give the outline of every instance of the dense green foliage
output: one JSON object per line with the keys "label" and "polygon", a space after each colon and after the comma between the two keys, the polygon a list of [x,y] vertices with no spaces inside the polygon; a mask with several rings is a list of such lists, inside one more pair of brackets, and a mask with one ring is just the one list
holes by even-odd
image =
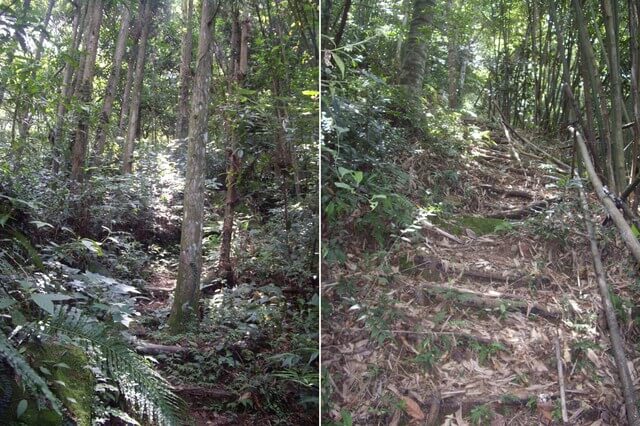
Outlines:
{"label": "dense green foliage", "polygon": [[[311,424],[317,416],[318,363],[317,302],[317,62],[317,10],[312,1],[275,1],[217,2],[213,27],[215,44],[208,108],[205,185],[203,295],[200,323],[187,325],[185,334],[170,336],[165,328],[171,297],[170,287],[158,293],[155,284],[172,286],[178,255],[185,188],[186,141],[176,137],[180,81],[181,35],[189,29],[194,44],[188,68],[195,70],[201,2],[194,1],[193,18],[188,28],[183,20],[187,2],[149,0],[151,8],[137,122],[130,123],[135,87],[131,82],[143,26],[138,20],[145,2],[129,0],[81,2],[36,0],[4,2],[0,7],[0,308],[5,315],[0,323],[0,381],[10,389],[0,395],[0,419],[35,424],[60,423],[62,419],[87,424],[120,421],[130,424],[181,424],[194,414],[198,422],[215,412],[249,422],[298,419]],[[239,158],[231,251],[236,287],[225,288],[217,275],[227,185],[229,151]],[[135,344],[147,339],[168,344],[198,342],[202,355],[189,362],[161,353],[151,362],[135,352]],[[228,74],[237,19],[249,21],[248,68],[241,85],[231,82]],[[125,9],[132,17],[121,67],[113,89],[113,107],[105,122],[102,114],[115,66],[114,56]],[[102,23],[97,33],[97,55],[88,95],[81,75],[90,57],[90,23],[82,17],[95,5],[101,5]],[[54,367],[38,360],[42,349],[54,353],[81,350],[87,357],[74,359],[75,367],[89,373],[86,377],[63,375],[64,365]],[[188,408],[176,394],[195,386],[218,388],[232,396],[220,402],[213,396],[195,401],[187,398]],[[122,161],[128,125],[134,124],[133,173],[123,173]],[[104,124],[106,136],[104,151],[98,151],[96,131]],[[78,157],[80,136],[86,136],[85,154]],[[79,381],[79,389],[70,387],[71,380]]]}

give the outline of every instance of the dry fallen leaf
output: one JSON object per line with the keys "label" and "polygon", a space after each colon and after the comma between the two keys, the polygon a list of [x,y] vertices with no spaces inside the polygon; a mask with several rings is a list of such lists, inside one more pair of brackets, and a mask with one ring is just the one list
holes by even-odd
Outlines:
{"label": "dry fallen leaf", "polygon": [[420,408],[419,404],[412,399],[403,395],[401,398],[406,405],[405,412],[411,417],[417,420],[424,420],[425,416],[424,412]]}

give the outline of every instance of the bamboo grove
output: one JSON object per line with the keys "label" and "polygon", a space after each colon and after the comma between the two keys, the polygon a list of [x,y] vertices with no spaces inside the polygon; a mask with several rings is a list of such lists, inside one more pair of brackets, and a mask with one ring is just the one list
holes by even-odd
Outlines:
{"label": "bamboo grove", "polygon": [[[611,188],[621,195],[638,173],[638,142],[640,134],[638,82],[639,82],[638,18],[639,10],[637,2],[620,2],[604,0],[600,2],[574,0],[570,2],[526,2],[515,6],[505,1],[494,5],[491,12],[498,26],[493,34],[493,62],[489,67],[491,75],[487,89],[491,100],[487,107],[490,112],[496,114],[498,108],[512,125],[532,128],[537,127],[546,132],[567,134],[566,126],[579,122],[583,127],[587,141],[599,172]],[[526,16],[526,20],[517,20],[516,16]],[[576,103],[571,100],[569,93],[573,93]]]}

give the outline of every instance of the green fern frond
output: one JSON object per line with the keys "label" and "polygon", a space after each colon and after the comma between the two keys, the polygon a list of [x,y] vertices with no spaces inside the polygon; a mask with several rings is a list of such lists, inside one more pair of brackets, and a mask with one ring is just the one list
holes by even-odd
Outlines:
{"label": "green fern frond", "polygon": [[152,368],[146,359],[135,352],[120,338],[111,333],[107,327],[97,321],[83,315],[80,310],[73,307],[69,308],[57,307],[55,313],[45,325],[45,334],[65,336],[77,344],[87,349],[89,353],[95,353],[96,360],[108,376],[114,379],[118,384],[121,391],[130,407],[142,417],[147,417],[150,423],[156,423],[164,425],[181,424],[181,420],[185,417],[185,402],[172,392],[169,383]]}
{"label": "green fern frond", "polygon": [[1,331],[0,334],[0,358],[4,359],[14,370],[16,374],[20,376],[23,384],[35,394],[44,396],[50,402],[52,407],[58,414],[62,414],[61,409],[62,405],[60,401],[52,392],[45,381],[29,364],[22,354],[15,349],[11,343]]}

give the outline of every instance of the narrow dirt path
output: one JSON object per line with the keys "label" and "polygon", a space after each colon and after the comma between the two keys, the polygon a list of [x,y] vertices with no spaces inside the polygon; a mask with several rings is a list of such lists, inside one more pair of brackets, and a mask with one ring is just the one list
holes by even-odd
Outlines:
{"label": "narrow dirt path", "polygon": [[[345,271],[334,271],[335,282],[325,286],[326,297],[341,298],[343,307],[330,323],[323,322],[323,364],[328,368],[337,417],[352,416],[354,424],[398,424],[461,425],[468,424],[517,425],[562,424],[557,352],[562,360],[569,425],[621,424],[624,408],[606,329],[600,317],[599,299],[581,219],[577,216],[575,194],[553,165],[506,141],[503,133],[494,130],[489,138],[469,149],[464,173],[465,191],[453,216],[424,220],[417,236],[404,243],[387,260],[391,273],[367,270],[352,257]],[[618,268],[610,271],[614,280],[625,272],[621,261]],[[351,291],[352,304],[345,303]]]}

